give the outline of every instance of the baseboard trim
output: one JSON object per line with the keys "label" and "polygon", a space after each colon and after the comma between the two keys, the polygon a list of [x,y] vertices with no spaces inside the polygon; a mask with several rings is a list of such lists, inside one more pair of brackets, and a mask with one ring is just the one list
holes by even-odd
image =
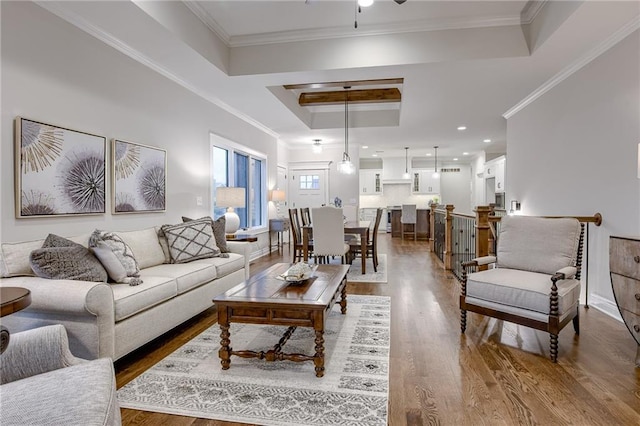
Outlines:
{"label": "baseboard trim", "polygon": [[590,296],[590,300],[589,307],[592,307],[596,309],[621,322],[623,321],[618,308],[616,304],[609,300],[600,296],[592,294]]}

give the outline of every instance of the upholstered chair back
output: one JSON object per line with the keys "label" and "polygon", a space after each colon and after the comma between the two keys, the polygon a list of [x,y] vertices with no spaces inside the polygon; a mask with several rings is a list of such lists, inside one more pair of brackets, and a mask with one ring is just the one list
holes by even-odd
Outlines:
{"label": "upholstered chair back", "polygon": [[409,205],[403,204],[401,214],[401,223],[406,224],[416,224],[417,218],[417,208],[415,204]]}
{"label": "upholstered chair back", "polygon": [[330,206],[311,208],[311,215],[314,239],[314,251],[316,256],[343,256],[345,253],[343,212],[341,208],[336,208]]}
{"label": "upholstered chair back", "polygon": [[551,275],[563,268],[569,266],[576,266],[581,230],[581,226],[578,220],[573,218],[549,218],[518,216],[506,216],[501,219],[500,230],[497,243],[497,267],[522,270],[547,274]]}

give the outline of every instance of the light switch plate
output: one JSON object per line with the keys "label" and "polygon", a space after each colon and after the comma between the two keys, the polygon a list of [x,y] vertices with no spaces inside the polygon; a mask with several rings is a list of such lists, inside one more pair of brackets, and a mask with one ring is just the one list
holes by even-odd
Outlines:
{"label": "light switch plate", "polygon": [[199,196],[197,197],[196,198],[196,205],[198,206],[202,206],[203,204],[203,197]]}

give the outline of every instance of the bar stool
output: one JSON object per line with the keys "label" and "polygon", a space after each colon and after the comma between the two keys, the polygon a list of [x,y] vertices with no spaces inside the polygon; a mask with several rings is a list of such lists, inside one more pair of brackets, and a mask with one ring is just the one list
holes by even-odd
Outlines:
{"label": "bar stool", "polygon": [[[409,205],[403,204],[401,214],[401,221],[402,227],[401,231],[402,239],[404,239],[405,234],[413,234],[414,238],[414,242],[417,238],[416,226],[417,218],[417,207],[415,204]],[[412,231],[407,231],[405,225],[411,225]]]}

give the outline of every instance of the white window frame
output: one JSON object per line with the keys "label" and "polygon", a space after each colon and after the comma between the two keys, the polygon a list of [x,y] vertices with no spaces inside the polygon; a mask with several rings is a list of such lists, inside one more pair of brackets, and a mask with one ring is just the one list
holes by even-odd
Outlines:
{"label": "white window frame", "polygon": [[[261,204],[261,209],[260,225],[246,228],[250,231],[264,230],[268,228],[268,221],[267,178],[268,162],[266,154],[237,143],[211,132],[210,137],[211,172],[210,173],[211,195],[212,202],[210,211],[213,215],[215,208],[215,193],[216,187],[213,170],[214,158],[214,146],[226,150],[227,150],[227,161],[228,167],[227,174],[228,186],[235,186],[235,167],[234,154],[237,153],[248,156],[250,163],[252,158],[262,162],[261,179],[261,196],[259,200]],[[248,223],[252,223],[252,210],[251,206],[247,205],[248,219]],[[249,167],[249,186],[253,181],[253,168]],[[248,196],[250,203],[252,197]]]}

